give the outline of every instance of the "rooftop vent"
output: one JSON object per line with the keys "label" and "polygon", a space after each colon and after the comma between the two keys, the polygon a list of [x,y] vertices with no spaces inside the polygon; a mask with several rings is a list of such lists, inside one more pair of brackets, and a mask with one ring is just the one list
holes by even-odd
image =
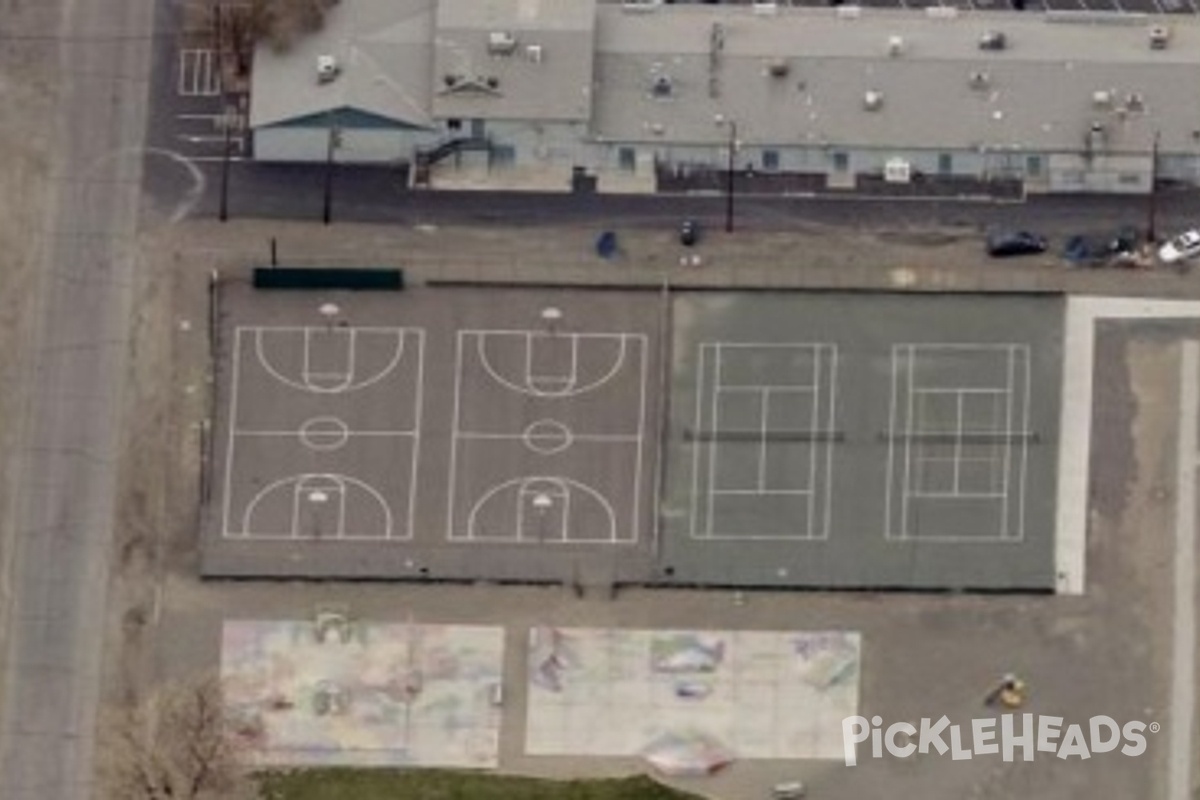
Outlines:
{"label": "rooftop vent", "polygon": [[988,31],[981,35],[978,45],[981,50],[997,51],[1007,49],[1007,39],[1006,34],[1000,31]]}
{"label": "rooftop vent", "polygon": [[868,90],[863,97],[863,106],[866,111],[877,111],[882,108],[884,98],[883,93],[875,90]]}
{"label": "rooftop vent", "polygon": [[492,55],[511,55],[515,50],[517,46],[517,40],[514,34],[508,31],[493,31],[488,34],[487,52]]}
{"label": "rooftop vent", "polygon": [[1149,33],[1149,43],[1151,49],[1161,50],[1167,48],[1171,34],[1170,28],[1162,25],[1155,25],[1150,28]]}
{"label": "rooftop vent", "polygon": [[536,44],[531,44],[526,47],[525,51],[527,60],[533,63],[541,63],[543,59],[544,54],[542,45]]}
{"label": "rooftop vent", "polygon": [[340,73],[340,66],[335,56],[331,55],[319,55],[317,58],[316,67],[317,81],[322,84],[332,82]]}
{"label": "rooftop vent", "polygon": [[1125,99],[1125,107],[1129,112],[1140,113],[1145,112],[1145,105],[1143,95],[1139,93],[1129,93]]}
{"label": "rooftop vent", "polygon": [[755,15],[775,15],[778,11],[778,4],[773,0],[754,0],[752,8]]}
{"label": "rooftop vent", "polygon": [[985,71],[972,71],[969,76],[968,81],[969,86],[974,89],[984,89],[990,86],[990,74]]}
{"label": "rooftop vent", "polygon": [[654,11],[662,4],[662,0],[623,0],[622,5],[623,10],[627,12],[639,12]]}
{"label": "rooftop vent", "polygon": [[841,5],[836,8],[836,17],[840,19],[856,19],[860,17],[862,12],[862,7],[858,5]]}
{"label": "rooftop vent", "polygon": [[771,77],[776,78],[784,78],[789,74],[790,68],[787,60],[782,58],[775,58],[769,60],[766,65],[766,74]]}
{"label": "rooftop vent", "polygon": [[1113,101],[1113,92],[1106,90],[1099,90],[1092,93],[1092,104],[1095,109],[1108,109],[1112,107]]}
{"label": "rooftop vent", "polygon": [[905,44],[903,37],[897,35],[893,35],[888,37],[887,48],[888,55],[892,57],[898,57],[904,52]]}
{"label": "rooftop vent", "polygon": [[668,97],[672,94],[673,84],[671,79],[668,75],[660,74],[654,77],[652,85],[652,94],[656,97]]}

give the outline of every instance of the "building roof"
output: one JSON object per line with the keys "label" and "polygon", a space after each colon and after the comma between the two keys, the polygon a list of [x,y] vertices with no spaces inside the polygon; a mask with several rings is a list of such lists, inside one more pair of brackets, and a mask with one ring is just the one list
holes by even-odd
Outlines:
{"label": "building roof", "polygon": [[[260,44],[255,53],[252,79],[250,125],[256,128],[323,113],[335,109],[357,109],[404,126],[427,127],[434,122],[429,114],[434,13],[435,0],[348,0],[331,8],[322,29],[295,42],[286,52],[276,52],[268,44]],[[318,83],[316,68],[318,56],[333,55],[340,68],[340,74],[330,82]]]}
{"label": "building roof", "polygon": [[[1129,14],[1108,24],[1052,21],[1053,15],[971,13],[943,19],[913,12],[863,9],[857,18],[847,18],[845,10],[780,8],[774,15],[757,14],[748,7],[671,6],[637,14],[609,4],[598,9],[594,133],[606,140],[722,144],[730,134],[716,120],[736,120],[739,140],[754,144],[924,148],[1079,149],[1093,122],[1103,126],[1110,150],[1147,151],[1156,130],[1161,130],[1163,150],[1194,150],[1193,131],[1200,131],[1200,103],[1179,100],[1194,97],[1200,59],[1200,25],[1175,18],[1168,48],[1151,50],[1148,19]],[[1003,31],[1007,46],[999,51],[979,48],[982,35]]]}
{"label": "building roof", "polygon": [[594,52],[595,0],[439,0],[437,6],[434,57],[433,116],[440,118],[464,118],[548,120],[585,120],[590,116]]}

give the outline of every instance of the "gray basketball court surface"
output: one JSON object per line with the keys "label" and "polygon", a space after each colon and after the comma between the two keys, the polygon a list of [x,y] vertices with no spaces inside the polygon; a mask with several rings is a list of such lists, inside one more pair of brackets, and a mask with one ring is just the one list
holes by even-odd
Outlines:
{"label": "gray basketball court surface", "polygon": [[1059,297],[797,293],[706,293],[418,287],[402,293],[269,292],[232,282],[221,289],[217,411],[202,569],[209,576],[284,576],[821,587],[1052,589],[1054,585],[1054,504],[1063,306]]}

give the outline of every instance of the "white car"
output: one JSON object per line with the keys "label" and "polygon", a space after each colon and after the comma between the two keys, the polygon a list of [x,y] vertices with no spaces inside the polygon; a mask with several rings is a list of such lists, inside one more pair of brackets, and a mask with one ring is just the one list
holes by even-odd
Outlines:
{"label": "white car", "polygon": [[1161,246],[1158,254],[1161,261],[1168,264],[1182,261],[1200,255],[1200,230],[1193,229],[1180,234]]}

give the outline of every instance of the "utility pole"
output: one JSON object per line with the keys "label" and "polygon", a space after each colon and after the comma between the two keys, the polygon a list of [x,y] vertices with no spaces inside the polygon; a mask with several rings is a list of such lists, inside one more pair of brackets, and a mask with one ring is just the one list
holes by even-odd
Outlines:
{"label": "utility pole", "polygon": [[737,138],[737,123],[733,120],[727,120],[727,124],[729,131],[726,177],[726,194],[725,229],[727,233],[732,233],[734,229],[735,161]]}
{"label": "utility pole", "polygon": [[336,148],[338,144],[339,132],[335,123],[335,113],[332,108],[328,113],[328,130],[327,153],[324,187],[323,206],[323,223],[327,225],[331,223],[332,218],[334,157]]}
{"label": "utility pole", "polygon": [[1154,134],[1151,153],[1150,176],[1150,182],[1148,198],[1147,240],[1152,243],[1157,242],[1157,195],[1158,173],[1158,158],[1160,139],[1160,131],[1156,130]]}
{"label": "utility pole", "polygon": [[225,54],[223,43],[222,5],[218,2],[213,8],[219,84],[221,88],[222,108],[222,119],[224,130],[224,142],[219,199],[219,221],[224,222],[228,220],[228,188],[231,154],[232,122],[230,117],[224,83],[224,71]]}

